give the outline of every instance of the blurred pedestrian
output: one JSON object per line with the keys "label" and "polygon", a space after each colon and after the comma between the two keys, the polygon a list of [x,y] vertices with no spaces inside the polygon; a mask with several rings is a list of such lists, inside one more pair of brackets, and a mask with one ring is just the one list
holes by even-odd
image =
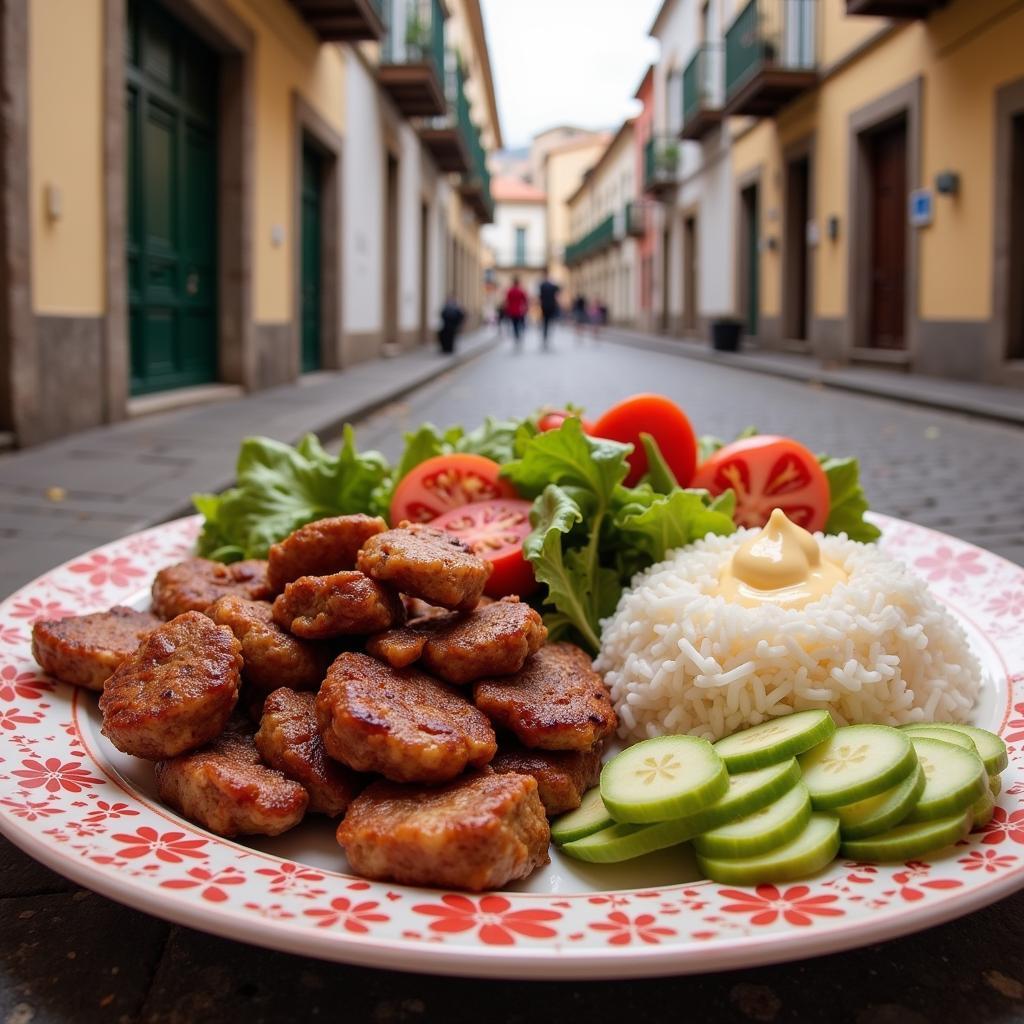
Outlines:
{"label": "blurred pedestrian", "polygon": [[504,336],[504,330],[505,324],[508,318],[505,302],[503,301],[498,304],[496,311],[496,319],[499,337]]}
{"label": "blurred pedestrian", "polygon": [[577,294],[574,299],[572,305],[572,316],[575,327],[575,332],[577,340],[582,338],[584,328],[589,319],[587,307],[587,302],[585,296],[581,294]]}
{"label": "blurred pedestrian", "polygon": [[560,291],[560,286],[551,280],[545,271],[544,278],[539,285],[538,294],[542,323],[542,343],[544,348],[548,347],[549,332],[551,324],[560,316],[560,308],[558,296]]}
{"label": "blurred pedestrian", "polygon": [[454,354],[456,338],[465,318],[465,312],[453,295],[449,294],[440,312],[441,325],[438,331],[438,338],[442,354],[449,355]]}
{"label": "blurred pedestrian", "polygon": [[519,347],[525,325],[525,320],[529,306],[529,300],[525,291],[521,288],[519,276],[515,276],[505,296],[503,306],[507,317],[511,322],[515,347]]}

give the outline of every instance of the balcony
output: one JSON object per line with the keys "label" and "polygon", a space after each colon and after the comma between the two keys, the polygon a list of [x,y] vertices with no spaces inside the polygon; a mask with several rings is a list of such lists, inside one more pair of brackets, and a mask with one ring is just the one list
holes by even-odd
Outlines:
{"label": "balcony", "polygon": [[615,242],[616,235],[615,228],[615,215],[609,215],[600,222],[591,230],[581,238],[566,247],[564,261],[567,266],[575,266],[607,249]]}
{"label": "balcony", "polygon": [[486,160],[486,151],[483,145],[479,129],[469,118],[468,105],[465,114],[467,126],[466,133],[470,158],[470,170],[464,177],[459,187],[462,198],[473,210],[481,224],[492,223],[494,218],[494,205],[490,189],[490,175]]}
{"label": "balcony", "polygon": [[311,28],[323,42],[353,42],[363,40],[379,40],[385,33],[384,0],[292,0],[292,4]]}
{"label": "balcony", "polygon": [[422,119],[416,124],[421,141],[433,158],[441,171],[448,173],[467,174],[473,169],[470,150],[470,133],[472,125],[464,89],[464,74],[457,60],[450,58],[446,61],[445,111],[442,115]]}
{"label": "balcony", "polygon": [[445,111],[445,12],[440,0],[396,0],[393,9],[393,16],[382,51],[377,75],[379,83],[405,117],[442,115]]}
{"label": "balcony", "polygon": [[815,0],[750,0],[733,22],[725,36],[725,116],[746,115],[757,117],[772,117],[782,107],[816,84]]}
{"label": "balcony", "polygon": [[948,0],[846,0],[846,14],[850,16],[859,15],[891,17],[905,19],[924,19],[937,10],[945,6]]}
{"label": "balcony", "polygon": [[494,253],[495,266],[499,269],[513,271],[543,270],[547,263],[547,254],[543,246],[511,245],[499,247]]}
{"label": "balcony", "polygon": [[682,82],[683,100],[681,138],[687,140],[699,140],[721,123],[723,100],[723,50],[719,44],[703,44],[697,50],[684,71]]}
{"label": "balcony", "polygon": [[646,144],[645,151],[644,186],[646,192],[660,198],[674,193],[678,183],[678,169],[680,150],[679,143],[674,137],[652,136]]}

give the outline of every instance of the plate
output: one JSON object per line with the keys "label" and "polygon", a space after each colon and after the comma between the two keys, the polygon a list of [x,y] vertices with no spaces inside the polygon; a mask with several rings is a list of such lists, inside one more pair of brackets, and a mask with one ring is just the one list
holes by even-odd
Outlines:
{"label": "plate", "polygon": [[102,610],[115,603],[143,604],[154,571],[191,553],[199,519],[179,520],[111,543],[49,572],[0,604],[0,830],[27,853],[74,881],[130,906],[191,927],[293,953],[378,967],[463,975],[530,978],[622,977],[699,972],[802,958],[891,938],[970,912],[1024,886],[1024,570],[976,547],[906,522],[875,515],[883,531],[882,546],[928,579],[935,593],[964,624],[987,677],[974,722],[1002,733],[1011,750],[995,817],[985,829],[930,861],[880,866],[837,860],[825,873],[798,883],[742,889],[701,880],[687,855],[671,850],[612,869],[575,864],[552,850],[552,864],[514,891],[476,895],[369,882],[349,874],[329,823],[314,819],[282,837],[244,844],[214,836],[157,804],[149,765],[121,755],[101,736],[95,696],[49,680],[36,666],[30,650],[30,628],[37,619]]}

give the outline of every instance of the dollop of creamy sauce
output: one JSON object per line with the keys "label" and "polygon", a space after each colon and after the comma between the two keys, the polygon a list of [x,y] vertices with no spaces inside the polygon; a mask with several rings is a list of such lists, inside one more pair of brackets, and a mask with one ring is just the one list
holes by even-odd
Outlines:
{"label": "dollop of creamy sauce", "polygon": [[761,531],[744,541],[720,574],[718,594],[730,601],[749,607],[770,603],[792,608],[801,608],[830,592],[835,585],[849,578],[841,566],[822,556],[819,544],[810,533],[790,520],[781,509],[776,508]]}

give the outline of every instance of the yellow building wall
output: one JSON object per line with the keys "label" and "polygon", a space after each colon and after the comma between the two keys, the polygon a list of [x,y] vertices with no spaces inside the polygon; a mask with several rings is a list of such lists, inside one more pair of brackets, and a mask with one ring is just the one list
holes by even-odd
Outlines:
{"label": "yellow building wall", "polygon": [[[103,314],[105,304],[104,261],[102,257],[104,208],[103,199],[102,104],[103,73],[102,0],[33,0],[29,5],[29,91],[30,227],[32,239],[32,307],[39,314],[87,316]],[[46,189],[59,191],[60,216],[53,220],[46,212]]]}
{"label": "yellow building wall", "polygon": [[845,0],[819,0],[816,6],[817,17],[821,20],[816,28],[819,47],[819,67],[827,68],[865,42],[891,22],[886,18],[857,16],[848,18],[845,14]]}
{"label": "yellow building wall", "polygon": [[[572,240],[568,198],[579,186],[584,172],[598,160],[607,143],[607,138],[600,138],[587,145],[575,145],[550,152],[547,158],[546,186],[548,207],[548,246],[554,252],[559,252]],[[555,281],[564,285],[568,281],[567,272],[556,256],[551,260],[550,275]]]}

